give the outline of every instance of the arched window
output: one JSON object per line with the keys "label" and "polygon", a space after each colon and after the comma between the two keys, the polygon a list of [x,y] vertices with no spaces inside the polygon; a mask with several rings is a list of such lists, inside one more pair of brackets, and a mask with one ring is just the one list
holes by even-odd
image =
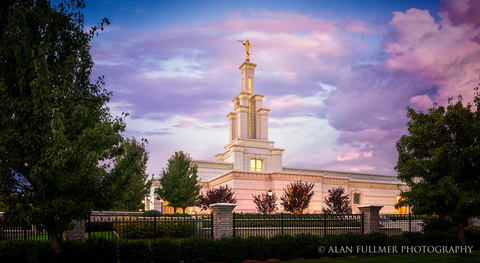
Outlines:
{"label": "arched window", "polygon": [[354,193],[353,196],[353,204],[360,204],[360,194],[358,193]]}

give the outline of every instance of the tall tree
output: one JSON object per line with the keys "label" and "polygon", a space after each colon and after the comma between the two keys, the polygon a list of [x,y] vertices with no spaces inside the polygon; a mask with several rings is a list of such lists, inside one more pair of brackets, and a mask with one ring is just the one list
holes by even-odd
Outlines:
{"label": "tall tree", "polygon": [[141,202],[149,192],[152,183],[149,179],[149,175],[146,172],[146,167],[148,159],[148,153],[145,148],[145,144],[148,143],[144,138],[141,142],[137,142],[135,138],[130,139],[128,138],[122,143],[120,156],[114,160],[115,167],[111,170],[117,179],[119,184],[126,189],[122,192],[123,196],[119,200],[116,206],[118,208],[123,208],[128,211],[137,210],[141,204]]}
{"label": "tall tree", "polygon": [[411,108],[407,108],[407,114],[408,120],[407,125],[409,134],[401,137],[396,145],[399,154],[396,169],[398,173],[398,178],[407,184],[409,189],[401,192],[402,199],[398,202],[397,207],[408,205],[412,206],[412,212],[418,214],[434,214],[450,217],[456,221],[458,228],[458,236],[462,245],[466,245],[464,229],[468,217],[480,216],[480,153],[480,99],[477,86],[475,99],[473,103],[464,104],[461,95],[455,104],[450,98],[446,107],[435,105],[427,113],[417,112]]}
{"label": "tall tree", "polygon": [[180,207],[185,213],[185,209],[196,204],[198,194],[202,186],[198,184],[197,173],[197,165],[193,163],[191,158],[188,153],[186,154],[181,150],[170,157],[167,163],[167,168],[162,170],[162,176],[160,179],[160,188],[156,189],[156,194],[162,199],[168,201],[169,206],[173,207],[175,211]]}
{"label": "tall tree", "polygon": [[343,187],[339,186],[340,187],[329,189],[328,191],[328,195],[329,196],[325,197],[324,201],[327,207],[322,208],[322,212],[326,214],[351,214],[352,212],[352,208],[351,208],[349,196],[345,194],[345,190]]}
{"label": "tall tree", "polygon": [[278,198],[277,197],[275,193],[271,192],[270,196],[269,193],[265,194],[257,195],[252,195],[254,199],[253,202],[255,203],[257,211],[260,213],[265,214],[270,214],[274,212],[278,209],[277,206],[276,202]]}
{"label": "tall tree", "polygon": [[114,200],[117,194],[109,191],[116,182],[116,178],[106,170],[105,161],[116,157],[122,138],[119,133],[126,127],[122,118],[112,118],[106,105],[111,93],[102,89],[102,78],[93,83],[90,79],[93,63],[90,53],[90,41],[107,20],[87,32],[84,28],[82,9],[85,3],[81,0],[51,2],[47,0],[2,0],[0,6],[0,193],[8,216],[17,218],[46,229],[54,255],[61,255],[60,234],[69,227],[72,219],[86,219],[94,206],[105,207]]}
{"label": "tall tree", "polygon": [[234,191],[227,185],[223,186],[219,186],[218,188],[214,188],[210,189],[204,194],[202,194],[198,197],[198,201],[197,206],[201,208],[201,210],[205,210],[209,209],[209,205],[216,203],[236,203],[237,201],[235,197],[234,196]]}
{"label": "tall tree", "polygon": [[291,184],[285,189],[284,188],[284,193],[281,197],[281,205],[284,207],[285,211],[295,214],[302,214],[305,209],[309,206],[311,199],[315,193],[312,191],[315,183],[304,183],[301,181],[297,181]]}

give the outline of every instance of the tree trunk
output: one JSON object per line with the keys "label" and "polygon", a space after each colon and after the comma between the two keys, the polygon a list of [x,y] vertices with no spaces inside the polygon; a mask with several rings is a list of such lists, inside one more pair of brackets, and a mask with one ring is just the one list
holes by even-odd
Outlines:
{"label": "tree trunk", "polygon": [[466,220],[464,219],[457,219],[458,239],[459,237],[460,243],[462,246],[466,246],[465,230]]}
{"label": "tree trunk", "polygon": [[56,230],[53,227],[45,229],[47,230],[47,231],[50,244],[54,257],[54,262],[58,263],[62,263],[64,262],[63,257],[63,252],[61,247],[60,240],[59,236]]}

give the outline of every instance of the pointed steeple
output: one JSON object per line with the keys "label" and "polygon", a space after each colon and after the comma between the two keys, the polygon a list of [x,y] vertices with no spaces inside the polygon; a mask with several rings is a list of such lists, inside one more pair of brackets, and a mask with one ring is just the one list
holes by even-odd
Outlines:
{"label": "pointed steeple", "polygon": [[282,171],[282,159],[283,149],[274,148],[274,141],[268,141],[268,116],[270,109],[263,108],[262,103],[264,96],[260,94],[255,93],[255,69],[257,65],[249,61],[245,61],[239,68],[241,72],[241,86],[240,93],[232,100],[234,111],[228,114],[229,124],[229,144],[224,147],[225,152],[216,156],[218,162],[232,162],[234,170],[261,171]]}

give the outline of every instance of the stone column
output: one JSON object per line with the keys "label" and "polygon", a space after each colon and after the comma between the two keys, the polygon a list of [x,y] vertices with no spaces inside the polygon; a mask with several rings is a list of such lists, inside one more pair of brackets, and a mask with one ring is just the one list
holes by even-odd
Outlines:
{"label": "stone column", "polygon": [[72,223],[74,225],[73,229],[72,229],[65,231],[65,240],[67,240],[72,241],[76,243],[85,243],[85,220],[73,220]]}
{"label": "stone column", "polygon": [[379,222],[380,218],[379,216],[379,212],[383,206],[377,205],[364,205],[356,207],[363,213],[364,221],[364,233],[380,232],[379,231]]}
{"label": "stone column", "polygon": [[233,217],[232,212],[237,205],[230,203],[216,203],[209,206],[212,211],[213,215],[213,235],[215,239],[223,237],[228,237],[233,235]]}

